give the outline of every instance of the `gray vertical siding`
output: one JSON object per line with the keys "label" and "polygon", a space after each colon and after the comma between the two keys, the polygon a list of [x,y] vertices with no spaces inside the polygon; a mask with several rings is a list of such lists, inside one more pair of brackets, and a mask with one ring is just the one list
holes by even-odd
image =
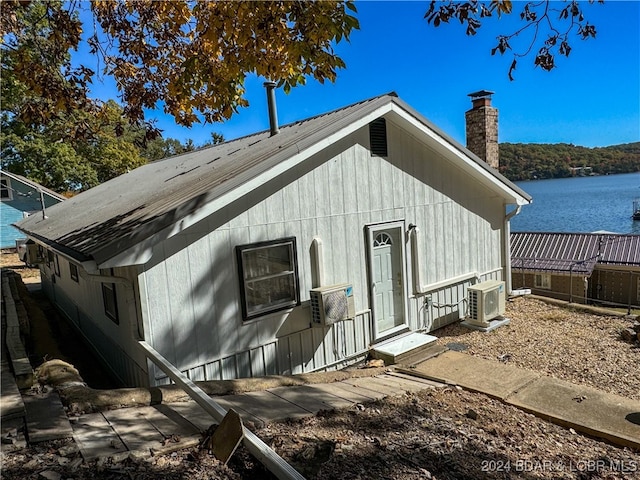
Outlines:
{"label": "gray vertical siding", "polygon": [[119,324],[115,323],[104,314],[101,282],[93,280],[78,264],[79,275],[78,283],[71,279],[69,265],[69,261],[58,255],[60,275],[55,275],[53,265],[41,264],[41,276],[43,289],[45,293],[85,339],[105,368],[124,385],[131,386],[149,384],[145,357],[138,351],[137,342],[139,338],[138,324],[139,312],[136,297],[137,270],[131,268],[117,268],[113,275],[130,280],[130,285],[120,284],[116,285],[116,294],[119,316]]}
{"label": "gray vertical siding", "polygon": [[[452,166],[423,143],[388,122],[389,158],[372,157],[368,149],[368,132],[364,128],[330,148],[330,154],[316,155],[292,171],[219,213],[156,246],[151,261],[142,267],[139,279],[146,339],[162,354],[193,379],[226,379],[277,373],[286,374],[341,367],[366,352],[372,339],[364,229],[365,224],[403,219],[420,227],[424,258],[420,266],[425,285],[476,272],[484,279],[501,278],[503,263],[501,244],[504,215],[504,201]],[[302,306],[246,322],[241,319],[238,279],[234,249],[238,245],[286,237],[296,236]],[[311,286],[310,246],[315,235],[323,240],[325,284],[353,283],[358,317],[329,328],[310,328],[309,293]],[[422,295],[410,295],[408,303],[410,329],[429,331],[456,320],[465,313],[466,288],[476,280],[465,280]],[[407,247],[407,291],[413,292],[412,261]],[[153,383],[167,382],[163,374],[152,368],[149,380]]]}

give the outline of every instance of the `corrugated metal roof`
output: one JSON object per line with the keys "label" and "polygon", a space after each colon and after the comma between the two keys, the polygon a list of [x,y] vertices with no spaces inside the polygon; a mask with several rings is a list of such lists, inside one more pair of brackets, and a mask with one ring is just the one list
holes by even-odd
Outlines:
{"label": "corrugated metal roof", "polygon": [[100,263],[154,235],[194,213],[203,206],[255,178],[282,162],[307,149],[389,104],[396,104],[415,117],[497,178],[504,188],[529,201],[530,197],[521,189],[509,181],[455,141],[451,140],[392,93],[379,96],[321,115],[280,127],[280,133],[271,137],[268,130],[204,149],[150,163],[93,188],[49,209],[47,219],[28,218],[16,224],[20,230],[81,261],[93,259]]}
{"label": "corrugated metal roof", "polygon": [[553,233],[531,232],[513,232],[511,236],[511,254],[512,268],[516,269],[523,268],[527,270],[569,272],[591,274],[596,264],[623,266],[640,266],[640,235],[625,235],[605,233]]}

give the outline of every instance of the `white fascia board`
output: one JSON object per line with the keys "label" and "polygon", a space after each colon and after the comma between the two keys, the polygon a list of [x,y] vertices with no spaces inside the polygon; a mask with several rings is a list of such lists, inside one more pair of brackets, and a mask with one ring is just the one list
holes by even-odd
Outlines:
{"label": "white fascia board", "polygon": [[[301,151],[299,145],[295,144],[288,148],[297,152],[293,154],[268,170],[208,203],[190,215],[182,218],[177,222],[115,256],[99,264],[97,268],[110,268],[143,264],[151,259],[153,246],[160,241],[174,236],[199,222],[271,180],[286,172],[316,154],[351,134],[392,110],[392,103],[389,102],[332,134],[323,138]],[[286,151],[279,153],[286,155]]]}
{"label": "white fascia board", "polygon": [[484,184],[493,190],[497,190],[505,199],[516,205],[527,205],[531,202],[506,185],[498,178],[478,164],[459,148],[433,130],[410,114],[400,106],[393,105],[393,112],[417,129],[423,134],[435,142],[449,154],[448,158],[461,168],[480,180]]}
{"label": "white fascia board", "polygon": [[50,244],[45,242],[37,237],[33,236],[26,232],[24,232],[27,237],[28,238],[33,241],[37,244],[48,250],[52,250],[55,254],[61,256],[67,261],[76,265],[78,265],[86,272],[90,274],[97,273],[99,269],[94,260],[81,261],[56,248],[56,244]]}

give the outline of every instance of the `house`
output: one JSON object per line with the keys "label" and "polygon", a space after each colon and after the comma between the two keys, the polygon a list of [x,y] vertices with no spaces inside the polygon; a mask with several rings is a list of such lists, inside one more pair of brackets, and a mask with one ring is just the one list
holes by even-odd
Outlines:
{"label": "house", "polygon": [[640,236],[605,233],[554,233],[524,232],[511,234],[511,249],[512,281],[514,286],[531,289],[533,293],[576,303],[592,303],[629,308],[640,306]]}
{"label": "house", "polygon": [[26,238],[21,232],[12,226],[12,224],[31,214],[38,213],[64,200],[64,197],[20,175],[0,170],[0,217],[1,221],[0,228],[0,248],[16,248],[16,241]]}
{"label": "house", "polygon": [[[413,331],[430,331],[463,317],[467,286],[483,280],[509,280],[509,220],[531,197],[391,93],[284,126],[272,123],[270,130],[192,152],[150,163],[82,193],[49,210],[46,219],[31,217],[19,222],[19,228],[49,252],[42,267],[43,288],[123,382],[129,385],[159,385],[169,379],[144,357],[137,342],[144,340],[193,380],[229,379],[272,374],[288,374],[340,368],[366,356],[370,345]],[[324,306],[343,315],[317,316],[317,293],[337,291],[336,303]]]}

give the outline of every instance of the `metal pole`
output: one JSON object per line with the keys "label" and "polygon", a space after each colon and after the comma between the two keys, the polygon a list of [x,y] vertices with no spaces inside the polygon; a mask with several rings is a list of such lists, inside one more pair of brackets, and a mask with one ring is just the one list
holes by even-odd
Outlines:
{"label": "metal pole", "polygon": [[[147,343],[143,341],[137,342],[143,350],[146,357],[150,359],[194,400],[200,406],[219,423],[228,412],[194,383]],[[251,431],[243,427],[244,435],[244,442],[247,449],[272,473],[280,480],[301,480],[305,478]]]}
{"label": "metal pole", "polygon": [[628,297],[628,310],[627,315],[631,315],[631,302],[632,282],[632,273],[633,272],[629,271],[629,278]]}
{"label": "metal pole", "polygon": [[38,190],[40,198],[41,208],[42,214],[42,218],[44,219],[48,218],[46,216],[45,208],[44,193],[42,189],[40,188],[38,188]]}
{"label": "metal pole", "polygon": [[279,128],[278,123],[276,103],[275,89],[277,85],[276,82],[268,81],[263,83],[267,91],[267,96],[268,110],[270,126],[270,135],[273,136],[279,133]]}
{"label": "metal pole", "polygon": [[573,303],[573,299],[572,282],[572,275],[573,265],[574,264],[570,265],[570,290],[569,303]]}

